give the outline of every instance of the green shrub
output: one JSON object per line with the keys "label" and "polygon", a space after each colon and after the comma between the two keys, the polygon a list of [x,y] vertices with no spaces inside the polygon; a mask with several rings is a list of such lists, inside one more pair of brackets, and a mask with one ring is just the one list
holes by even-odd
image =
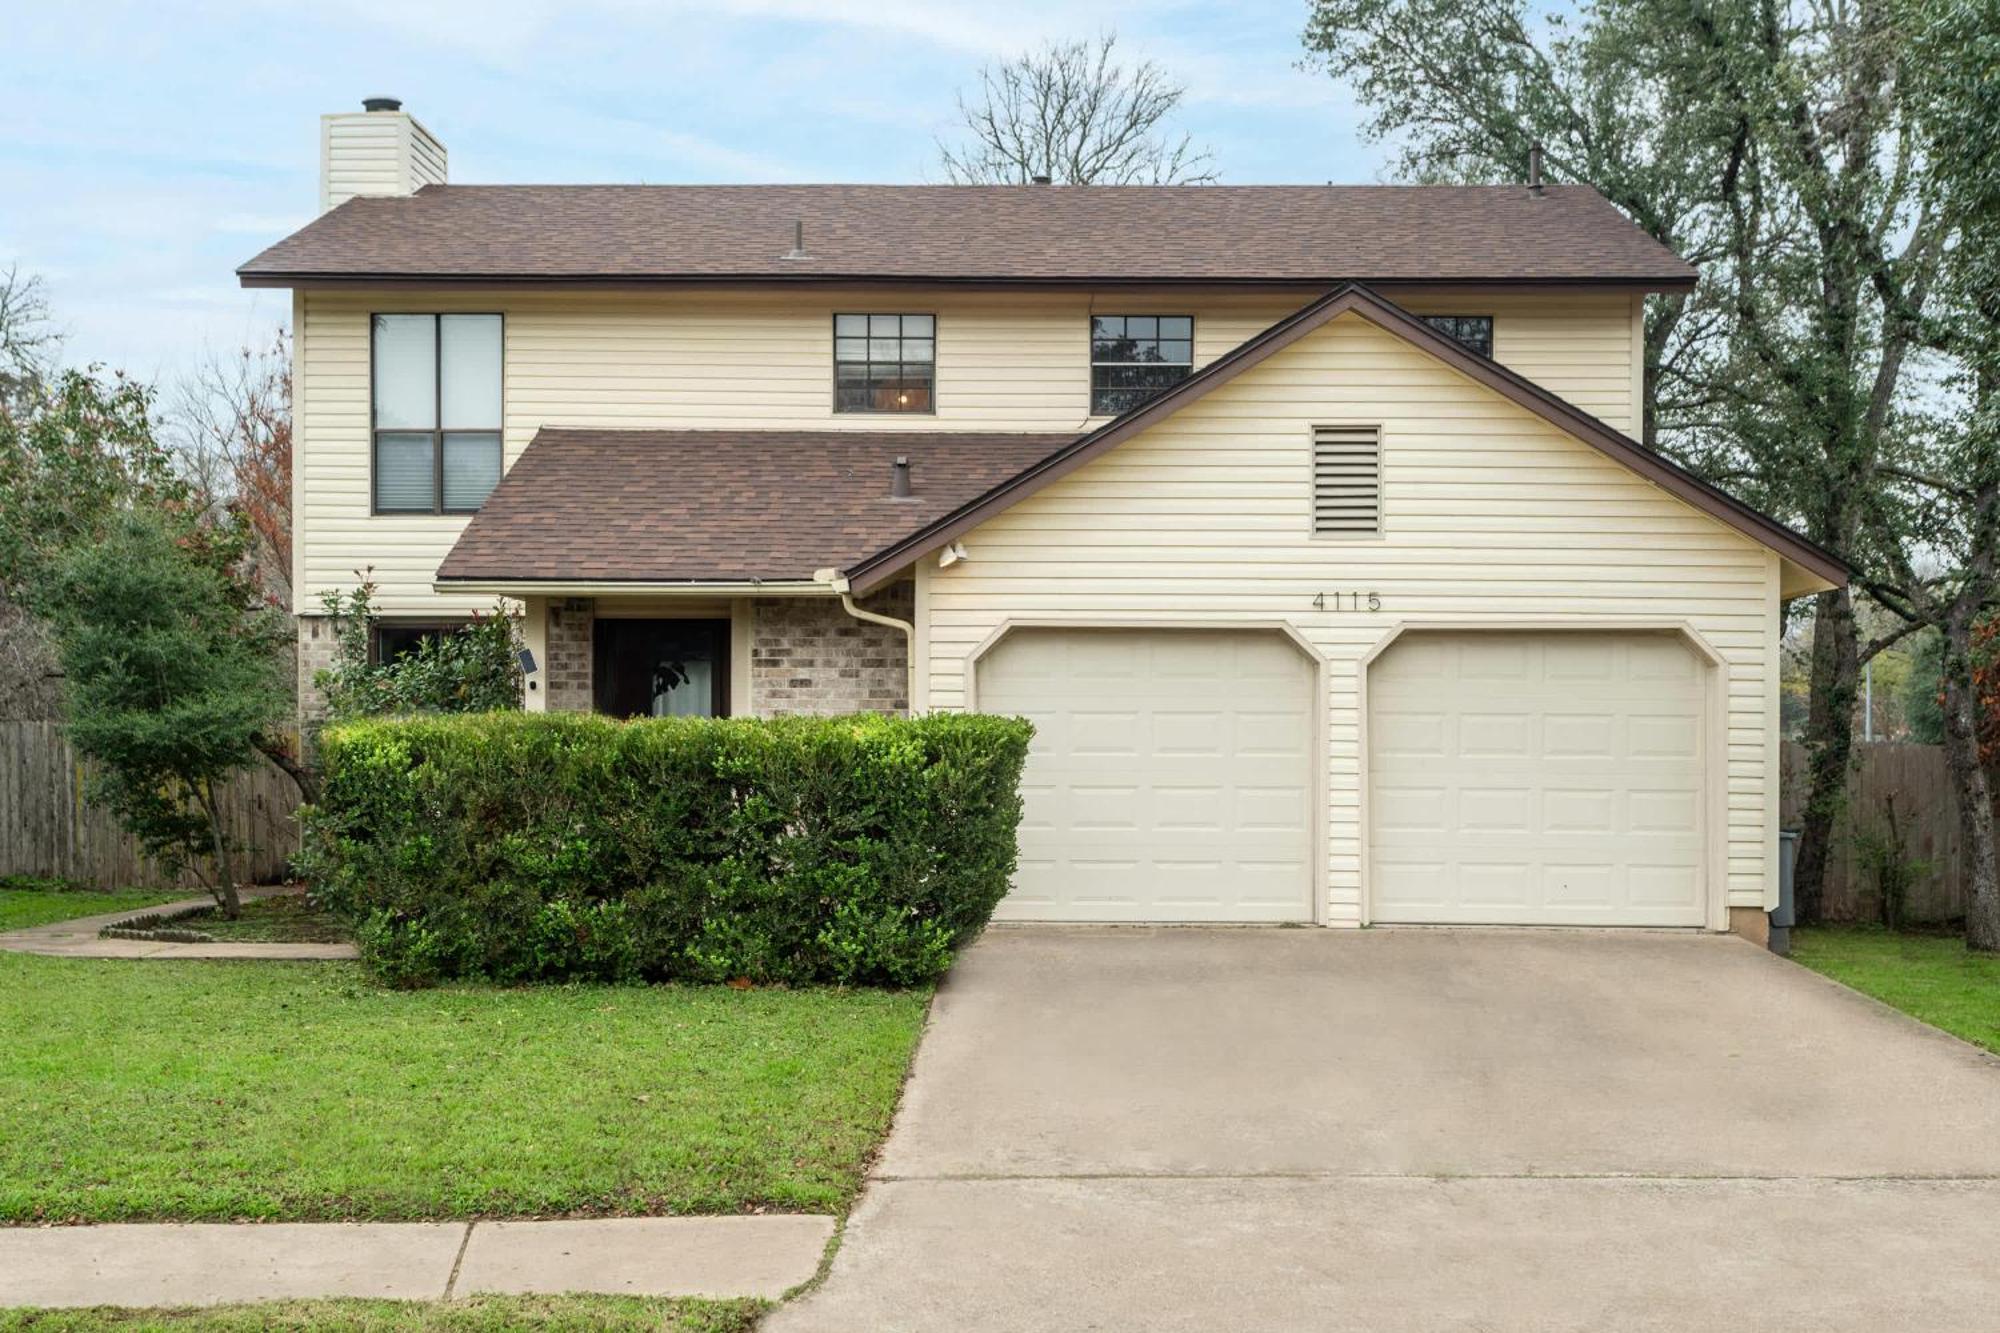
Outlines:
{"label": "green shrub", "polygon": [[507,982],[688,980],[913,985],[936,977],[988,919],[1015,870],[1020,774],[1033,728],[1019,719],[967,715],[713,720],[665,718],[623,723],[587,714],[499,714],[359,720],[330,727],[321,737],[322,799],[306,811],[303,865],[320,899],[357,920],[363,956],[392,984],[420,985],[458,976]]}

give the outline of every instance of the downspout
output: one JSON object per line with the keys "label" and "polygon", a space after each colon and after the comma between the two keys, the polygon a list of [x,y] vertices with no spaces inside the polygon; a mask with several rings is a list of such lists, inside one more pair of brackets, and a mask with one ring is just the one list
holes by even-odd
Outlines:
{"label": "downspout", "polygon": [[913,717],[919,711],[916,696],[916,660],[914,636],[914,623],[862,608],[854,600],[849,579],[834,568],[815,571],[815,581],[826,585],[839,596],[842,608],[852,617],[860,621],[886,626],[900,631],[905,641],[906,671],[906,712]]}

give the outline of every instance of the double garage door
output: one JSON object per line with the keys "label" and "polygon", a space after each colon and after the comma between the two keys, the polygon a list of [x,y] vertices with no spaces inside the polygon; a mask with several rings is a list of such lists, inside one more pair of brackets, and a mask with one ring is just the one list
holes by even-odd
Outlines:
{"label": "double garage door", "polygon": [[[1678,637],[1643,633],[1509,633],[1424,631],[1405,634],[1368,670],[1368,880],[1373,922],[1697,926],[1702,924],[1703,671]],[[1317,796],[1316,669],[1288,638],[1274,631],[1029,629],[1012,632],[977,664],[978,707],[1028,717],[1038,726],[1025,777],[1020,867],[1000,919],[1137,922],[1280,922],[1313,920],[1315,835],[1327,819]]]}

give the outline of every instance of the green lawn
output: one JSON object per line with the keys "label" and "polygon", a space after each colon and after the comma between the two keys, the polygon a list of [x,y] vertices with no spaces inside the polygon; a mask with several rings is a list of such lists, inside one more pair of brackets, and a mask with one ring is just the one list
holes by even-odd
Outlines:
{"label": "green lawn", "polygon": [[509,1215],[724,1212],[757,1207],[838,1210],[850,1200],[867,1157],[885,1131],[928,1001],[924,993],[671,987],[382,990],[355,965],[87,960],[0,955],[0,1221],[183,1219],[403,1219]]}
{"label": "green lawn", "polygon": [[757,1301],[661,1300],[631,1297],[567,1295],[550,1297],[479,1297],[445,1304],[362,1300],[320,1300],[173,1310],[132,1310],[104,1307],[80,1310],[0,1310],[0,1333],[90,1333],[107,1328],[129,1333],[265,1333],[272,1330],[311,1330],[315,1333],[497,1333],[528,1328],[580,1333],[747,1333],[765,1307]]}
{"label": "green lawn", "polygon": [[9,931],[82,917],[134,909],[199,896],[198,892],[186,890],[153,890],[131,889],[102,891],[65,886],[61,881],[11,877],[0,881],[0,932]]}
{"label": "green lawn", "polygon": [[1990,1050],[2000,1053],[2000,957],[1969,954],[1958,935],[1891,933],[1877,926],[1799,928],[1793,935],[1793,959],[1919,1019]]}

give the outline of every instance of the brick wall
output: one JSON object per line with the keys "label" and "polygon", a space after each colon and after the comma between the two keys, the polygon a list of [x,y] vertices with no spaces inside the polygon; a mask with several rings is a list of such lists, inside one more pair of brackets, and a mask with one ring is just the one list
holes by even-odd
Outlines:
{"label": "brick wall", "polygon": [[318,719],[324,716],[325,708],[323,699],[313,684],[316,673],[333,665],[337,654],[337,643],[332,618],[324,616],[300,616],[296,618],[297,638],[296,667],[298,709],[301,719]]}
{"label": "brick wall", "polygon": [[[751,656],[753,710],[758,716],[823,715],[862,711],[907,713],[907,643],[900,630],[853,619],[833,597],[759,598],[755,601]],[[907,620],[913,615],[914,587],[907,580],[859,602],[865,609]]]}
{"label": "brick wall", "polygon": [[548,606],[543,687],[547,693],[547,708],[551,711],[589,711],[593,705],[593,660],[594,602],[589,599],[569,599],[561,601],[552,600]]}

